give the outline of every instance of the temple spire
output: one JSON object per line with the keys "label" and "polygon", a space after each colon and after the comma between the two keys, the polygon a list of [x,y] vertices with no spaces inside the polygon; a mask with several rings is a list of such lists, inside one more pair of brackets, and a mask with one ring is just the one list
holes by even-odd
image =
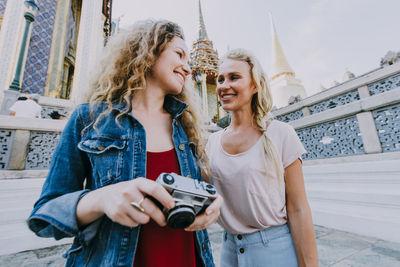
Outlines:
{"label": "temple spire", "polygon": [[270,23],[272,38],[272,52],[271,59],[272,57],[271,64],[271,80],[272,80],[284,74],[291,75],[295,76],[294,75],[294,73],[292,69],[287,61],[277,35],[274,24],[272,16],[272,15],[269,11]]}
{"label": "temple spire", "polygon": [[200,26],[199,31],[199,40],[208,40],[207,32],[206,29],[203,17],[201,6],[201,1],[199,0],[199,22]]}

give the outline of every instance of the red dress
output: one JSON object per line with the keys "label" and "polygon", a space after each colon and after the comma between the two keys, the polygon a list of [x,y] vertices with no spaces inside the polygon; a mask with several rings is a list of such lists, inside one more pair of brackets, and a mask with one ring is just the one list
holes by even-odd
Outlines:
{"label": "red dress", "polygon": [[[194,232],[187,232],[183,230],[178,230],[168,227],[161,227],[151,219],[149,223],[141,226],[133,267],[196,267],[196,257],[194,241]],[[180,174],[179,163],[174,149],[162,152],[147,152],[147,164],[146,169],[147,179],[155,180],[163,172],[172,172]]]}

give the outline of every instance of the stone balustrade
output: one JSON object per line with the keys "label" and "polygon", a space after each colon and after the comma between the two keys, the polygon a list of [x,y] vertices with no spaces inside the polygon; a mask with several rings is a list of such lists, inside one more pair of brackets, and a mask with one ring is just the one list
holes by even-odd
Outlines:
{"label": "stone balustrade", "polygon": [[376,237],[400,243],[400,192],[400,63],[385,67],[378,69],[307,98],[301,101],[273,112],[277,119],[288,122],[294,127],[307,151],[303,158],[303,169],[308,199],[311,207],[314,224],[321,225],[363,235]]}
{"label": "stone balustrade", "polygon": [[51,157],[57,143],[60,133],[63,129],[66,123],[66,120],[39,119],[35,118],[29,118],[15,117],[0,115],[0,142],[1,146],[0,155],[0,170],[20,170],[47,169],[50,163]]}
{"label": "stone balustrade", "polygon": [[273,112],[277,119],[290,123],[296,130],[308,153],[304,159],[318,159],[376,153],[400,151],[400,64],[395,64],[384,68],[378,69],[305,99],[301,101]]}

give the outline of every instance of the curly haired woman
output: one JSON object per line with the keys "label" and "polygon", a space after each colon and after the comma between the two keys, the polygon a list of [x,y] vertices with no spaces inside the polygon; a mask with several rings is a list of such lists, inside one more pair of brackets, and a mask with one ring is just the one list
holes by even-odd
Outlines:
{"label": "curly haired woman", "polygon": [[39,236],[56,238],[75,237],[72,247],[66,254],[68,266],[214,266],[207,231],[203,230],[217,219],[222,201],[221,197],[217,198],[202,215],[197,216],[193,224],[183,230],[172,229],[168,226],[161,210],[147,196],[155,197],[165,208],[174,208],[175,202],[165,189],[154,181],[161,172],[174,172],[193,179],[202,179],[200,166],[206,166],[199,119],[194,100],[195,91],[188,78],[191,72],[188,62],[188,51],[181,28],[174,23],[162,20],[158,21],[147,20],[136,23],[132,28],[125,30],[108,43],[108,49],[90,93],[90,102],[77,107],[71,116],[61,136],[53,157],[49,173],[40,196],[28,220],[29,228]]}

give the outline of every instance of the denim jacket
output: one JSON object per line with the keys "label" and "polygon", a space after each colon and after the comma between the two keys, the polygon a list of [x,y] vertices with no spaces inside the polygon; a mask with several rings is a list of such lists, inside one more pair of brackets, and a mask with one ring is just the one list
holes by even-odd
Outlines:
{"label": "denim jacket", "polygon": [[[93,120],[106,108],[105,104],[95,105],[93,115],[90,113],[89,104],[82,104],[73,112],[61,136],[53,156],[48,176],[43,186],[41,195],[28,219],[28,227],[40,237],[53,237],[57,240],[66,237],[75,237],[71,248],[66,254],[68,266],[132,266],[137,245],[140,226],[133,228],[127,227],[113,222],[105,215],[90,224],[83,229],[79,229],[76,217],[76,206],[80,198],[92,190],[111,184],[134,179],[138,177],[146,177],[146,135],[143,126],[129,113],[120,117],[118,123],[114,120],[118,114],[127,107],[123,104],[114,105],[111,113],[101,119],[97,126],[97,131],[93,127]],[[180,167],[181,175],[201,180],[201,173],[197,163],[197,157],[194,144],[189,142],[180,122],[180,116],[186,108],[186,104],[167,94],[164,103],[164,109],[172,115],[173,121],[173,131],[172,136]],[[208,234],[206,230],[195,232],[195,246],[206,267],[214,266]]]}

